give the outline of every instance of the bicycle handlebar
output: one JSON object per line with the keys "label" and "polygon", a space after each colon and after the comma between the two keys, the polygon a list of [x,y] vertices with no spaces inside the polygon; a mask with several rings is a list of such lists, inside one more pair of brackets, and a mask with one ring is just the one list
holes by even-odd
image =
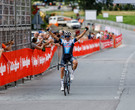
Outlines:
{"label": "bicycle handlebar", "polygon": [[58,69],[59,71],[59,66],[63,66],[65,67],[67,66],[65,65],[70,66],[73,68],[73,64],[71,62],[70,64],[68,63],[64,64],[58,64]]}

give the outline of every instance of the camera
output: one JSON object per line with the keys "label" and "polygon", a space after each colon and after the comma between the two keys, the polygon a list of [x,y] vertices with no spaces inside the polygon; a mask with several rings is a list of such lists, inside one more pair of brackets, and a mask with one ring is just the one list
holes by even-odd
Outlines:
{"label": "camera", "polygon": [[43,46],[42,51],[45,52],[45,47],[44,48]]}
{"label": "camera", "polygon": [[45,39],[44,41],[43,39],[42,43],[46,43]]}

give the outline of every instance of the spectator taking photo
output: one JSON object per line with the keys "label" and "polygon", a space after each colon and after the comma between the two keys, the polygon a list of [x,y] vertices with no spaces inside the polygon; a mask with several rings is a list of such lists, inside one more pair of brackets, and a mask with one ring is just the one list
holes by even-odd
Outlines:
{"label": "spectator taking photo", "polygon": [[36,49],[40,50],[45,51],[45,47],[49,44],[51,43],[51,41],[45,42],[43,42],[43,40],[39,43],[38,41],[37,43],[37,38],[35,36],[32,40],[31,49]]}

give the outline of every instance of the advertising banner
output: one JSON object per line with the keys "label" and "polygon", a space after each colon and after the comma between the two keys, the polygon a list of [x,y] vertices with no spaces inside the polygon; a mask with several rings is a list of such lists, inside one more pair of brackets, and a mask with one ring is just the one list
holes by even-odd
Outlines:
{"label": "advertising banner", "polygon": [[54,54],[57,48],[56,46],[52,46],[51,48],[47,48],[45,52],[44,52],[40,50],[34,50],[27,48],[14,51],[8,52],[4,52],[1,57],[0,60],[0,86],[16,81],[22,78],[30,75],[34,75],[39,74],[47,70],[49,67]]}
{"label": "advertising banner", "polygon": [[80,56],[92,53],[96,51],[99,51],[100,50],[99,39],[95,40],[91,40],[85,41],[81,43],[75,43],[73,54],[73,56]]}
{"label": "advertising banner", "polygon": [[113,47],[113,41],[111,40],[101,40],[100,44],[101,42],[101,49],[104,49]]}
{"label": "advertising banner", "polygon": [[116,48],[122,44],[122,34],[118,35],[120,36],[115,37],[114,47]]}

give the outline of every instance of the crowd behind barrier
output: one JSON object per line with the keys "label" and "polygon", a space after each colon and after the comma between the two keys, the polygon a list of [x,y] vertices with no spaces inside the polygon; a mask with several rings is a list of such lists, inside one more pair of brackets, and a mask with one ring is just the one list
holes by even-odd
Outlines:
{"label": "crowd behind barrier", "polygon": [[[50,66],[52,59],[57,49],[58,47],[59,49],[59,45],[53,45],[55,46],[51,46],[51,48],[46,48],[45,51],[34,49],[35,50],[27,48],[9,52],[4,52],[0,58],[0,86],[2,86],[28,76],[35,75],[42,73],[47,70]],[[100,51],[100,49],[104,49],[113,47],[115,48],[121,45],[122,43],[122,34],[117,36],[112,34],[111,33],[108,37],[107,34],[109,32],[105,31],[101,31],[93,36],[83,39],[76,43],[75,44],[73,52],[74,57],[75,56],[81,56],[92,53],[98,51]],[[39,38],[44,37],[45,37],[45,40],[51,40],[47,34],[39,33],[41,34],[37,33],[36,32],[35,36]],[[62,37],[62,33],[61,31],[61,35]],[[93,34],[95,33],[91,33],[91,35]],[[55,34],[57,34],[56,32]],[[57,54],[59,54],[58,52]],[[36,35],[37,34],[37,36]]]}

